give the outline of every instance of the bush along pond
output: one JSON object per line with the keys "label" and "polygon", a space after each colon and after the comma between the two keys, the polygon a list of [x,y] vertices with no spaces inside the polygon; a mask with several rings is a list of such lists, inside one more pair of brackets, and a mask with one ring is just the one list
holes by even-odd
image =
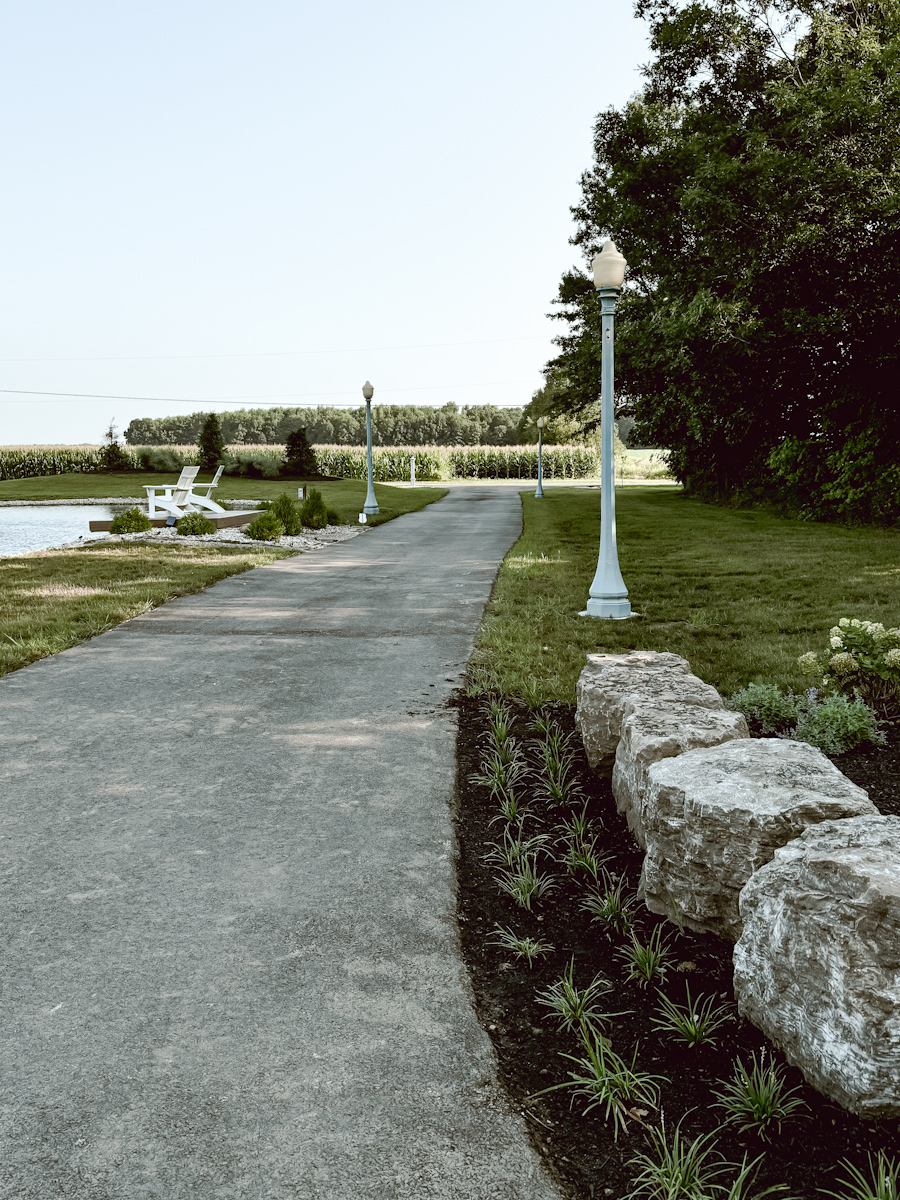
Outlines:
{"label": "bush along pond", "polygon": [[[841,924],[847,890],[861,889],[858,861],[868,861],[872,878],[892,879],[900,860],[900,737],[887,726],[883,742],[857,739],[855,749],[832,755],[789,735],[749,738],[745,715],[729,709],[680,656],[647,653],[591,656],[579,682],[577,707],[555,703],[536,711],[518,697],[460,698],[458,817],[461,939],[482,1020],[495,1045],[506,1086],[552,1170],[572,1197],[754,1197],[769,1193],[806,1200],[828,1193],[847,1200],[895,1196],[900,1170],[900,1063],[872,1053],[876,1045],[898,1057],[889,1015],[897,1008],[888,942],[900,944],[897,903],[872,886],[872,902],[882,915],[878,931],[854,952],[873,955],[873,971],[862,972],[886,1002],[856,994],[841,948],[860,938]],[[819,925],[789,903],[793,894],[814,884],[826,898],[827,919]],[[775,910],[787,914],[774,956],[769,935]],[[845,1043],[819,1041],[817,1020]],[[842,1003],[854,1009],[842,1025]],[[794,709],[783,717],[798,730]]]}

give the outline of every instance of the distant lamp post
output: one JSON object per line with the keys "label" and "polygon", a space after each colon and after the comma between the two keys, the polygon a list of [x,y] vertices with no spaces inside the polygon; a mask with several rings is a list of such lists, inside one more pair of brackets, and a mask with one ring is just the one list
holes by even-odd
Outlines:
{"label": "distant lamp post", "polygon": [[535,498],[543,498],[542,477],[542,432],[545,422],[543,417],[539,417],[536,422],[538,431],[538,477],[537,488],[535,494]]}
{"label": "distant lamp post", "polygon": [[624,281],[626,261],[610,239],[592,261],[594,280],[601,302],[601,531],[598,564],[590,589],[586,610],[579,615],[610,619],[625,619],[632,615],[628,594],[619,566],[616,543],[613,416],[614,410],[614,318],[618,296]]}
{"label": "distant lamp post", "polygon": [[380,512],[374,492],[373,479],[371,408],[371,401],[374,394],[374,387],[367,380],[362,389],[366,404],[367,467],[367,493],[363,509],[363,513],[367,515],[374,515]]}

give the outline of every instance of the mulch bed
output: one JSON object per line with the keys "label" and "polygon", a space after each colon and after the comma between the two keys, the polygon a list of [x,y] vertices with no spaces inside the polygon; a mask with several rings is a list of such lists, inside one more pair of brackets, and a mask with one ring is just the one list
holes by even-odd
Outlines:
{"label": "mulch bed", "polygon": [[[797,1200],[812,1200],[826,1190],[845,1191],[842,1159],[868,1174],[868,1154],[881,1150],[900,1160],[900,1120],[862,1121],[810,1088],[755,1027],[737,1017],[732,990],[731,945],[711,935],[683,932],[638,906],[635,931],[643,942],[659,922],[666,925],[675,966],[662,982],[661,991],[681,1004],[687,979],[692,997],[715,995],[730,1005],[735,1018],[716,1032],[718,1043],[691,1048],[653,1029],[649,1021],[658,1003],[655,987],[644,990],[626,979],[626,967],[616,955],[626,938],[608,934],[579,907],[585,891],[556,869],[561,886],[527,912],[496,887],[496,867],[482,858],[501,837],[502,823],[489,824],[499,811],[486,789],[470,781],[479,768],[488,727],[483,702],[462,696],[457,700],[459,725],[456,830],[458,846],[458,909],[463,953],[473,985],[479,1017],[497,1052],[503,1083],[517,1111],[524,1113],[533,1141],[566,1195],[574,1200],[624,1196],[633,1188],[636,1170],[628,1160],[651,1147],[646,1125],[657,1123],[658,1113],[633,1121],[616,1142],[599,1109],[582,1116],[585,1100],[571,1100],[568,1088],[535,1097],[540,1090],[564,1080],[575,1065],[560,1054],[582,1055],[576,1036],[558,1032],[554,1018],[535,996],[558,979],[574,956],[576,986],[584,987],[599,973],[615,985],[601,1003],[609,1012],[627,1011],[607,1029],[614,1049],[628,1064],[637,1049],[636,1068],[669,1078],[661,1087],[661,1114],[670,1133],[680,1123],[685,1140],[721,1128],[725,1112],[714,1107],[714,1092],[733,1078],[733,1061],[766,1050],[785,1070],[788,1086],[797,1088],[808,1109],[805,1118],[791,1117],[764,1142],[755,1132],[739,1133],[730,1125],[720,1129],[716,1148],[732,1163],[764,1155],[751,1197],[771,1184],[786,1184]],[[615,807],[609,781],[589,769],[574,724],[574,707],[555,704],[553,714],[576,748],[589,819],[599,834],[610,872],[624,875],[633,894],[638,885],[642,856]],[[900,730],[893,730],[888,745],[832,759],[848,777],[867,790],[881,813],[900,815]],[[526,960],[491,942],[498,924],[521,935],[549,941],[555,949],[529,967]],[[517,716],[516,735],[525,741],[534,737],[527,704],[511,701]]]}

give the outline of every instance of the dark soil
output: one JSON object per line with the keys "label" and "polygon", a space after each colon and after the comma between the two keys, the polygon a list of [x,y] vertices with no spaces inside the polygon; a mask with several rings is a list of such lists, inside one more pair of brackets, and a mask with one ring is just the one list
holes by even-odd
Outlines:
{"label": "dark soil", "polygon": [[[487,789],[470,782],[479,769],[488,731],[483,703],[463,696],[458,700],[459,726],[456,828],[458,843],[459,916],[463,951],[474,989],[479,1016],[493,1042],[509,1097],[526,1119],[534,1143],[568,1198],[624,1197],[634,1185],[636,1169],[628,1163],[635,1154],[651,1150],[647,1129],[662,1116],[669,1133],[680,1123],[685,1140],[719,1129],[716,1149],[730,1162],[764,1156],[750,1197],[772,1184],[786,1184],[797,1200],[814,1200],[822,1189],[846,1192],[843,1159],[855,1164],[868,1179],[868,1154],[881,1150],[900,1160],[900,1121],[862,1121],[814,1091],[752,1025],[737,1016],[732,989],[731,944],[710,935],[683,932],[637,905],[635,932],[643,942],[660,922],[666,926],[674,965],[660,985],[671,1000],[683,1004],[686,980],[693,998],[715,995],[730,1006],[734,1019],[716,1031],[717,1043],[690,1048],[649,1024],[658,1001],[654,985],[644,990],[626,979],[626,968],[616,954],[628,939],[607,932],[580,908],[585,884],[569,882],[562,867],[552,868],[561,886],[527,912],[497,888],[494,877],[498,868],[482,859],[502,835],[503,822],[489,823],[499,812]],[[559,1032],[553,1015],[535,997],[558,979],[574,956],[575,986],[584,988],[599,973],[615,986],[601,1002],[606,1011],[622,1012],[607,1029],[614,1050],[629,1064],[637,1051],[636,1069],[668,1077],[661,1087],[661,1111],[632,1121],[616,1141],[599,1108],[583,1116],[584,1101],[564,1089],[538,1097],[534,1094],[565,1079],[576,1066],[561,1054],[582,1055],[576,1036]],[[791,1116],[767,1139],[723,1125],[724,1110],[715,1108],[713,1092],[732,1079],[736,1057],[751,1066],[751,1055],[765,1050],[784,1068],[788,1087],[796,1087],[807,1107],[804,1117]],[[609,781],[589,769],[574,727],[574,707],[555,705],[552,713],[576,747],[589,818],[609,860],[607,869],[626,878],[632,895],[638,885],[642,856],[614,805]],[[892,731],[888,745],[832,759],[849,778],[867,789],[880,812],[900,815],[900,731]],[[498,924],[520,935],[549,941],[555,949],[529,967],[526,959],[491,943]],[[516,735],[525,742],[535,737],[527,704],[512,701],[518,720]],[[526,834],[554,829],[555,814],[543,819],[534,805],[526,822]]]}

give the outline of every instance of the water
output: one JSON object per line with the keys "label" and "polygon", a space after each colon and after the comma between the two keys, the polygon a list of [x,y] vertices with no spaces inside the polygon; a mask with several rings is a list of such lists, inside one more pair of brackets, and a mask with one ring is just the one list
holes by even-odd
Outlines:
{"label": "water", "polygon": [[61,504],[30,507],[0,507],[0,555],[9,555],[56,546],[82,538],[103,536],[89,533],[89,520],[108,519],[134,505],[124,504],[71,505]]}

